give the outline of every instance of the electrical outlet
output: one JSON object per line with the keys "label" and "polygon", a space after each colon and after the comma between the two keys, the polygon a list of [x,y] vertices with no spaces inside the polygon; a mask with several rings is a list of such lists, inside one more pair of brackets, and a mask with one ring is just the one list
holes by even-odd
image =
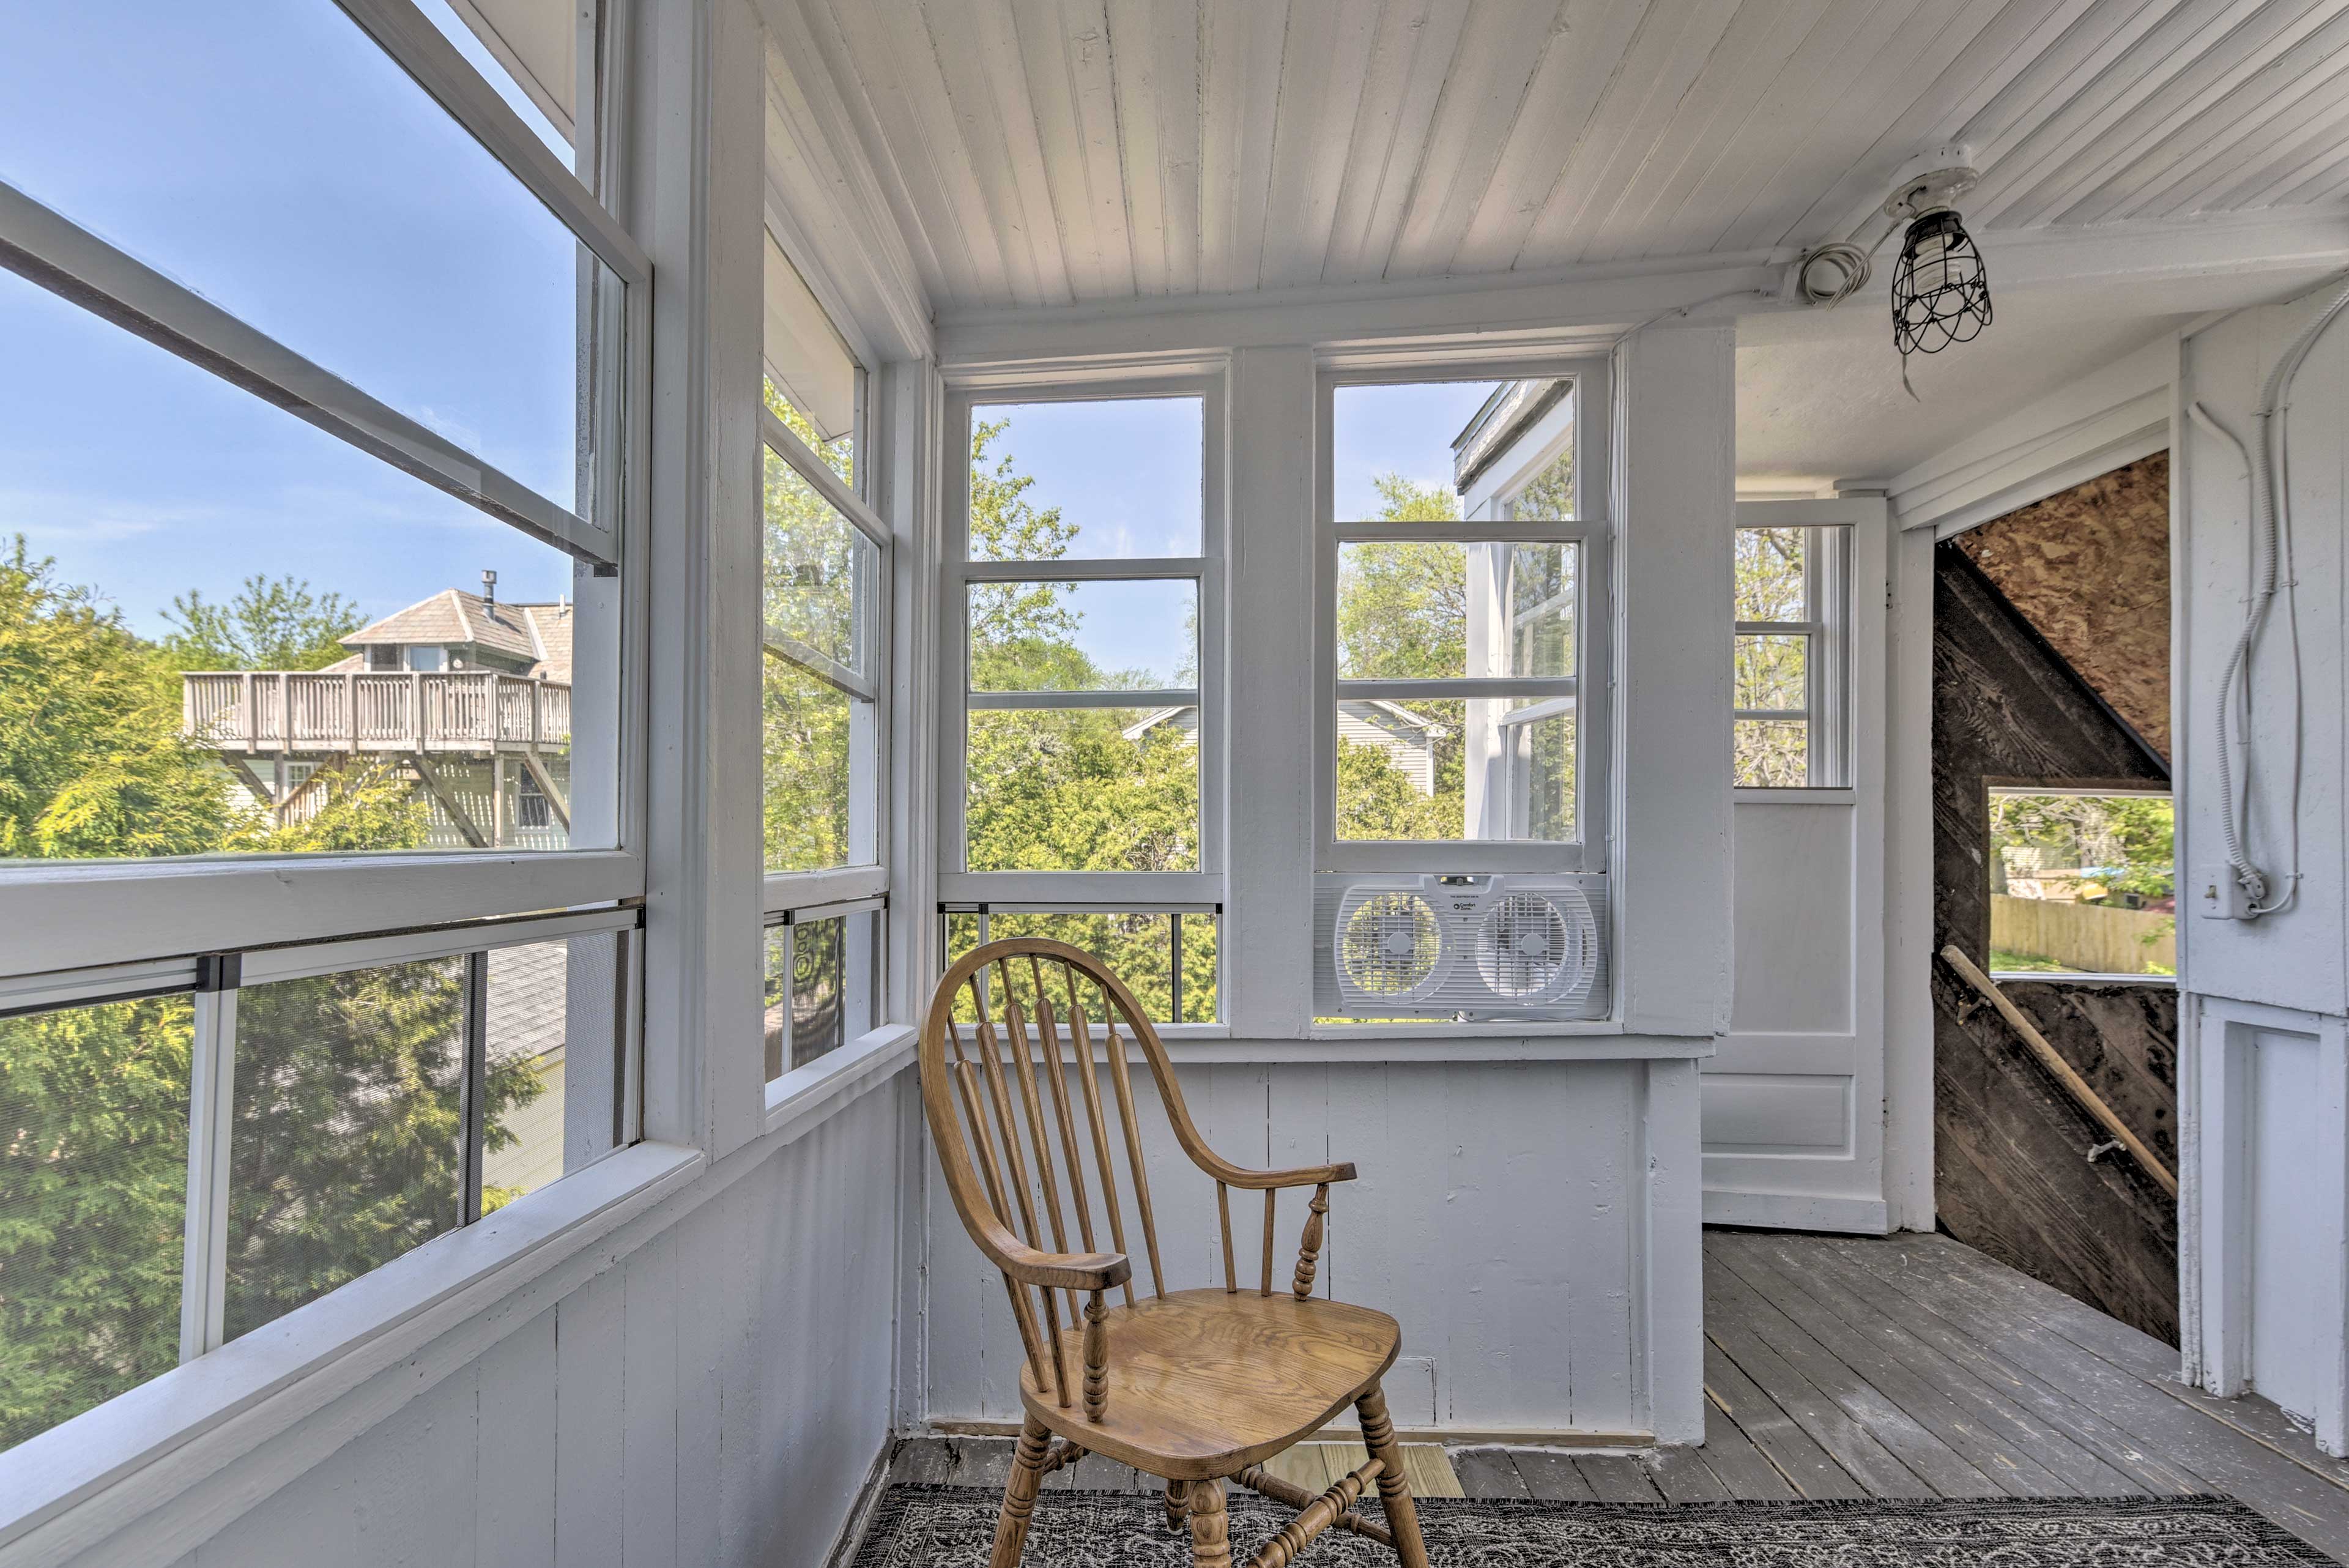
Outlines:
{"label": "electrical outlet", "polygon": [[2220,864],[2199,868],[2191,883],[2199,913],[2205,919],[2242,920],[2250,919],[2249,898],[2230,865]]}

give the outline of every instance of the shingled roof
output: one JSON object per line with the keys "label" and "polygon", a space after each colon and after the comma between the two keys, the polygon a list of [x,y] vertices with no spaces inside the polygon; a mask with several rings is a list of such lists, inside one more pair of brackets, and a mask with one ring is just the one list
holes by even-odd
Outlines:
{"label": "shingled roof", "polygon": [[[479,596],[451,587],[377,621],[340,639],[344,646],[362,650],[370,646],[451,646],[471,644],[533,662],[532,675],[567,683],[572,676],[573,612],[569,604],[493,604]],[[330,668],[360,668],[357,658]]]}

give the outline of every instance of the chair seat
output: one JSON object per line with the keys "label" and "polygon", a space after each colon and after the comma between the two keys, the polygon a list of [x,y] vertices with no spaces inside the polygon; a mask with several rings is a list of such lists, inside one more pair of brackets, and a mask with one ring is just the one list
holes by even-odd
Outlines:
{"label": "chair seat", "polygon": [[1071,1403],[1065,1408],[1023,1364],[1020,1389],[1025,1408],[1051,1429],[1085,1448],[1162,1478],[1189,1480],[1223,1477],[1285,1450],[1351,1407],[1395,1359],[1400,1341],[1399,1324],[1382,1312],[1330,1301],[1210,1289],[1176,1293],[1107,1312],[1108,1397],[1104,1421],[1090,1422],[1083,1412],[1081,1331],[1063,1332],[1062,1344]]}

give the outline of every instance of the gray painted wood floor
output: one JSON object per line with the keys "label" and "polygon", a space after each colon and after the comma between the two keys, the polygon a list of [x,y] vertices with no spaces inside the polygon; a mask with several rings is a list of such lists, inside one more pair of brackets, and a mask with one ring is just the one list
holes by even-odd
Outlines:
{"label": "gray painted wood floor", "polygon": [[[2217,1400],[2176,1382],[2177,1351],[1945,1237],[1911,1235],[1880,1240],[1717,1231],[1705,1235],[1707,1442],[1630,1455],[1493,1448],[1452,1449],[1448,1458],[1465,1495],[1643,1501],[1734,1499],[2217,1493],[2233,1496],[2334,1557],[2349,1563],[2349,1464],[2322,1456],[2309,1437],[2264,1399]],[[918,1438],[899,1446],[892,1479],[1000,1487],[1009,1472],[1007,1438]],[[1050,1486],[1123,1490],[1138,1484],[1133,1471],[1094,1456],[1050,1479]]]}

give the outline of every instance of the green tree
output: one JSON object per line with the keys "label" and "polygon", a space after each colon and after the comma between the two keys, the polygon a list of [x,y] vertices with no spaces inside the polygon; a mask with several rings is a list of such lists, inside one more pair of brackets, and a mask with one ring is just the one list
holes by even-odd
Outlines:
{"label": "green tree", "polygon": [[177,597],[163,617],[172,627],[160,646],[174,670],[316,670],[349,655],[340,640],[366,624],[354,604],[336,593],[314,594],[307,584],[290,577],[273,579],[258,575],[247,577],[236,597],[225,605],[208,602],[197,590]]}
{"label": "green tree", "polygon": [[[1800,528],[1746,528],[1736,532],[1733,563],[1733,618],[1742,623],[1807,619],[1809,531]],[[1800,636],[1756,635],[1734,639],[1733,704],[1740,710],[1798,709],[1807,707],[1807,639]],[[1733,779],[1739,786],[1801,786],[1809,783],[1809,726],[1800,722],[1739,720],[1733,726]]]}
{"label": "green tree", "polygon": [[51,561],[32,558],[21,535],[0,561],[0,859],[187,855],[215,847],[231,815],[205,757],[179,735],[178,678],[86,589],[59,582]]}
{"label": "green tree", "polygon": [[[177,1358],[193,1010],[188,997],[170,996],[0,1019],[0,1448],[19,1441],[171,1366]],[[460,964],[443,961],[250,987],[241,996],[232,1164],[232,1329],[251,1325],[350,1279],[452,1223],[460,1157],[456,1075],[463,1001]],[[180,736],[177,659],[129,634],[88,589],[65,585],[19,541],[0,562],[0,856],[150,856],[232,849],[277,853],[420,846],[427,810],[397,772],[373,763],[332,770],[315,813],[294,825],[231,805],[226,775]],[[495,1076],[485,1106],[494,1126],[543,1091],[533,1071]],[[295,608],[325,603],[296,585],[273,602]]]}

